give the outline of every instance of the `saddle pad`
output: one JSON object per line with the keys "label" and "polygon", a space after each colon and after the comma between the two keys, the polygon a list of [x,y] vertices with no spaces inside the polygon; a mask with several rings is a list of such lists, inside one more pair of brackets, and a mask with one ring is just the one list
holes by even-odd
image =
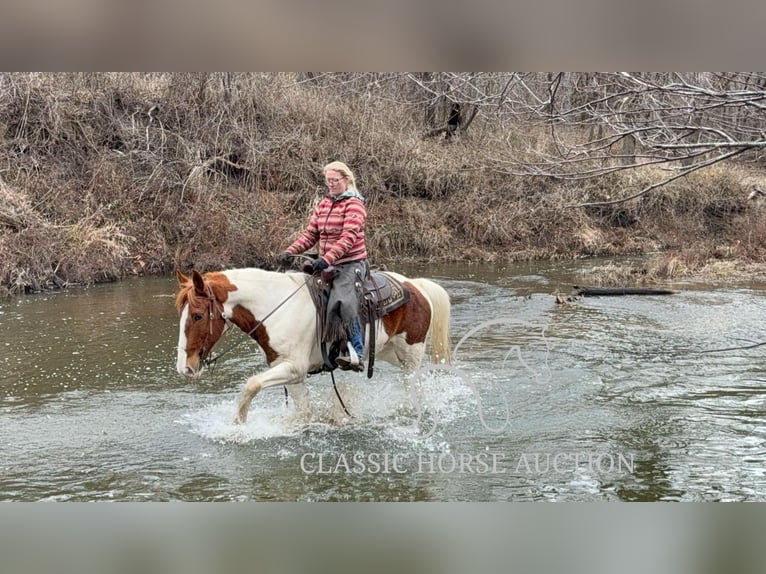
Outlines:
{"label": "saddle pad", "polygon": [[377,315],[381,317],[386,315],[407,302],[410,295],[408,290],[395,278],[384,272],[373,271],[371,274],[371,279],[364,282],[364,297],[368,301],[377,309]]}

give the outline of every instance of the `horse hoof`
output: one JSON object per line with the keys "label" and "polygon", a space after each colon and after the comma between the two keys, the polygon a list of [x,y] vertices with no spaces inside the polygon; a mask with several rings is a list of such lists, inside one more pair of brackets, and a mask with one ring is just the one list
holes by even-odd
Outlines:
{"label": "horse hoof", "polygon": [[241,425],[246,423],[246,417],[241,417],[238,415],[234,417],[233,424],[237,425]]}

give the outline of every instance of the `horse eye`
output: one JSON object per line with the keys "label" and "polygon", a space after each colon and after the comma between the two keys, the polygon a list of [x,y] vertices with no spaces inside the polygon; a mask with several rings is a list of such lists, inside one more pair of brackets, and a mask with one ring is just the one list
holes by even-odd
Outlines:
{"label": "horse eye", "polygon": [[203,317],[203,315],[198,313],[196,313],[192,315],[192,318],[195,322],[201,320]]}

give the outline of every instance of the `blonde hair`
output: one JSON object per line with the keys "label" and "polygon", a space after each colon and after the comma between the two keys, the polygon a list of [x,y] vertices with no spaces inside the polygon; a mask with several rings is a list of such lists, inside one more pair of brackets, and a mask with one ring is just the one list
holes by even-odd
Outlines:
{"label": "blonde hair", "polygon": [[323,174],[326,174],[330,170],[339,172],[341,175],[347,179],[349,183],[349,187],[356,189],[355,177],[353,173],[345,163],[339,161],[335,161],[326,165],[323,169]]}

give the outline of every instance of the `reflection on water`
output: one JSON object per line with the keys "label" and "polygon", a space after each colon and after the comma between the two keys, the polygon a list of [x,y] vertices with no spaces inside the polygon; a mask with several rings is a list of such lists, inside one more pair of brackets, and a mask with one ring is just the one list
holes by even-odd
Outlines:
{"label": "reflection on water", "polygon": [[417,380],[403,381],[395,369],[381,364],[374,379],[342,374],[338,386],[355,417],[349,420],[339,413],[328,376],[308,379],[314,411],[308,420],[297,419],[278,388],[257,397],[246,426],[232,424],[237,397],[245,378],[265,365],[262,355],[247,340],[212,372],[190,383],[174,373],[177,319],[173,305],[174,279],[142,279],[76,291],[0,301],[0,500],[766,500],[766,347],[743,348],[762,340],[764,285],[740,285],[723,288],[696,284],[675,286],[680,292],[666,297],[591,298],[556,306],[552,294],[585,282],[577,272],[590,264],[520,264],[490,269],[479,266],[409,267],[403,273],[436,278],[453,297],[453,343],[461,341],[454,371],[427,371]]}

